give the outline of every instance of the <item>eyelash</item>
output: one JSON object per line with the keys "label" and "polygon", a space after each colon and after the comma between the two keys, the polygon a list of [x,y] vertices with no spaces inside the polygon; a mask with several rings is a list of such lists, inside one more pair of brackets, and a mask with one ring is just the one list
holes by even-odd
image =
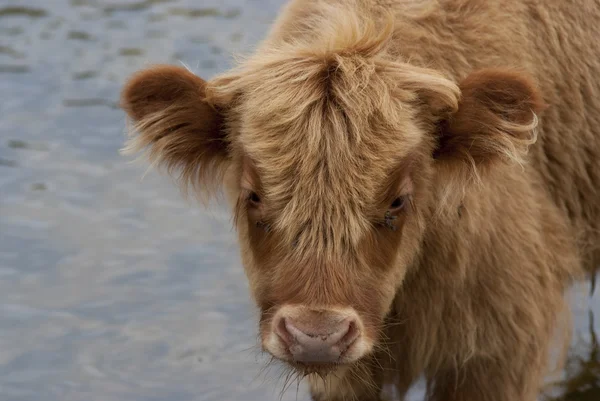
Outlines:
{"label": "eyelash", "polygon": [[[255,192],[251,191],[246,198],[246,199],[248,206],[254,209],[258,208],[261,204],[261,199],[259,195]],[[255,224],[257,228],[261,228],[266,232],[264,233],[269,233],[271,228],[269,223],[265,223],[264,221],[260,220],[255,222]]]}
{"label": "eyelash", "polygon": [[394,199],[390,205],[390,207],[385,213],[384,218],[382,222],[383,226],[393,231],[397,230],[395,223],[398,217],[396,214],[403,210],[410,201],[409,195],[404,195],[398,197]]}
{"label": "eyelash", "polygon": [[262,221],[257,221],[256,223],[256,227],[261,228],[266,232],[264,233],[269,233],[270,231],[270,224],[266,223]]}

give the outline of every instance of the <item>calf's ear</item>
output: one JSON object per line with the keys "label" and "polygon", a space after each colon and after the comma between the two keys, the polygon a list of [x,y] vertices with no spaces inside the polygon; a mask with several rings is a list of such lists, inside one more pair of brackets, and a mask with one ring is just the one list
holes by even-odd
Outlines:
{"label": "calf's ear", "polygon": [[472,73],[460,83],[461,97],[457,110],[440,124],[438,147],[434,156],[437,160],[455,163],[467,163],[472,167],[479,169],[487,167],[499,161],[517,162],[522,163],[530,145],[534,144],[537,138],[536,129],[538,122],[537,115],[544,107],[543,101],[532,79],[525,74],[509,70],[499,69],[482,69]]}
{"label": "calf's ear", "polygon": [[127,81],[121,95],[121,106],[133,123],[129,139],[123,151],[126,155],[144,151],[151,164],[164,167],[178,179],[184,190],[190,187],[202,193],[216,189],[221,180],[221,174],[227,163],[228,157],[228,143],[223,127],[222,112],[208,102],[206,96],[206,82],[184,68],[172,66],[157,66],[137,72]]}

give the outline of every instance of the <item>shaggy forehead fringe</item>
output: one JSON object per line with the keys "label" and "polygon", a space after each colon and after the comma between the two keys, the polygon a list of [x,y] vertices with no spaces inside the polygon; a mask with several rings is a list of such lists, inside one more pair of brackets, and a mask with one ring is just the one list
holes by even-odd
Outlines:
{"label": "shaggy forehead fringe", "polygon": [[[268,154],[272,164],[261,170],[261,180],[270,184],[265,187],[269,204],[279,210],[274,226],[286,237],[288,243],[297,243],[298,247],[313,250],[349,248],[356,244],[371,225],[366,206],[391,166],[417,146],[421,139],[406,132],[415,105],[424,92],[449,109],[457,109],[459,90],[456,84],[435,71],[393,60],[386,51],[394,32],[394,19],[390,14],[382,12],[377,19],[368,13],[349,12],[344,8],[329,10],[336,5],[325,4],[321,13],[298,23],[298,33],[289,39],[266,44],[254,55],[242,61],[238,67],[212,80],[207,87],[207,100],[215,104],[233,104],[233,113],[242,119],[241,127],[253,126],[261,133],[260,139],[241,144],[244,151],[253,154]],[[365,170],[364,160],[369,160],[370,169]],[[402,135],[401,146],[395,145],[400,141],[394,135]]]}
{"label": "shaggy forehead fringe", "polygon": [[[457,85],[435,70],[397,61],[398,56],[390,57],[387,51],[395,30],[395,18],[390,12],[367,10],[360,14],[348,8],[333,4],[319,4],[319,12],[298,22],[296,34],[287,38],[267,43],[256,53],[246,58],[240,58],[238,67],[213,79],[208,88],[207,97],[218,103],[235,99],[237,95],[259,96],[264,91],[269,93],[267,105],[273,108],[293,104],[299,114],[307,109],[303,106],[317,99],[322,99],[325,91],[337,89],[341,92],[360,93],[372,101],[379,100],[376,104],[381,111],[388,111],[385,116],[392,119],[396,113],[386,107],[390,105],[389,94],[404,95],[403,101],[411,100],[417,92],[424,91],[437,96],[439,102],[453,109],[457,108],[460,91]],[[370,92],[363,90],[371,83]],[[364,113],[373,111],[367,108]],[[383,86],[377,87],[376,82]]]}

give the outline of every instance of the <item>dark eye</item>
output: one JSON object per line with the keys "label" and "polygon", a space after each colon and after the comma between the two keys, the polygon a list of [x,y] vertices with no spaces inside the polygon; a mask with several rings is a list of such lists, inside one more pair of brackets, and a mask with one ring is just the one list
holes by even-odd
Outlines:
{"label": "dark eye", "polygon": [[248,195],[248,200],[251,204],[256,205],[260,204],[261,200],[259,196],[256,192],[251,192],[249,196]]}
{"label": "dark eye", "polygon": [[396,198],[395,198],[391,204],[390,205],[390,211],[395,211],[400,209],[404,207],[406,201],[406,197],[405,196],[401,196]]}

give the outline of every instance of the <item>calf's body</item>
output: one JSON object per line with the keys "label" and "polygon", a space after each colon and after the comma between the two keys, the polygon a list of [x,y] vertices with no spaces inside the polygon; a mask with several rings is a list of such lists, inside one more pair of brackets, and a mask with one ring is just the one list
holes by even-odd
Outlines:
{"label": "calf's body", "polygon": [[391,382],[402,396],[421,373],[427,377],[429,400],[534,400],[547,370],[549,353],[565,324],[564,292],[572,282],[600,265],[600,82],[596,78],[600,73],[600,2],[551,0],[380,0],[295,0],[288,4],[259,48],[236,68],[207,82],[177,67],[157,67],[135,74],[123,90],[123,106],[136,125],[128,150],[147,149],[150,160],[177,173],[183,186],[206,191],[223,182],[232,203],[245,267],[254,298],[261,311],[260,333],[264,349],[307,376],[315,400],[379,400],[381,386]]}

